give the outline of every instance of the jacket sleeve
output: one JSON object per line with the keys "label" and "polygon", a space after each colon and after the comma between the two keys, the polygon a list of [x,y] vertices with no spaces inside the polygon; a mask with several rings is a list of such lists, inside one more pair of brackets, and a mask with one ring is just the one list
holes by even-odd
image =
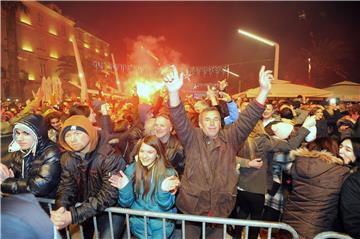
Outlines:
{"label": "jacket sleeve", "polygon": [[[38,171],[35,175],[28,178],[9,178],[5,180],[1,186],[3,191],[13,194],[23,193],[30,192],[36,196],[46,196],[52,192],[57,186],[59,182],[61,170],[60,162],[59,157],[59,150],[52,148],[48,148],[44,153],[44,155],[39,157],[44,157],[44,160],[41,166],[40,165]],[[37,167],[34,164],[33,167]]]}
{"label": "jacket sleeve", "polygon": [[60,181],[55,202],[56,208],[64,207],[68,210],[70,206],[74,205],[77,201],[77,194],[78,188],[75,179],[76,170],[73,169],[76,167],[76,162],[74,162],[75,159],[71,157],[70,158],[67,152],[61,155],[61,163],[62,169]]}
{"label": "jacket sleeve", "polygon": [[170,108],[170,112],[174,127],[176,131],[176,133],[181,143],[184,147],[184,148],[188,148],[194,143],[195,139],[195,130],[192,125],[186,114],[183,104],[184,103],[180,103],[178,106]]}
{"label": "jacket sleeve", "polygon": [[305,138],[309,133],[309,132],[310,131],[303,127],[300,127],[296,135],[287,140],[274,139],[270,139],[270,143],[267,148],[266,151],[279,152],[288,152],[292,150],[297,149],[301,144]]}
{"label": "jacket sleeve", "polygon": [[72,215],[72,223],[76,224],[84,222],[87,219],[95,215],[99,212],[103,211],[107,208],[112,206],[117,203],[118,195],[118,190],[112,186],[109,180],[112,174],[117,173],[124,168],[125,164],[122,158],[120,161],[119,158],[114,155],[108,157],[102,162],[101,171],[102,171],[100,175],[102,182],[102,186],[95,196],[90,197],[85,200],[80,206],[76,207],[69,207]]}
{"label": "jacket sleeve", "polygon": [[360,225],[360,173],[358,172],[347,178],[342,187],[340,205],[341,217],[345,231],[349,235],[354,238],[360,238],[360,229],[359,231]]}
{"label": "jacket sleeve", "polygon": [[224,118],[224,122],[226,126],[227,125],[231,124],[237,120],[239,116],[239,112],[236,104],[233,100],[227,103],[227,104],[229,112],[229,116],[227,116]]}
{"label": "jacket sleeve", "polygon": [[259,104],[254,101],[253,101],[247,106],[246,110],[242,113],[240,115],[236,122],[226,129],[224,129],[224,132],[227,138],[232,145],[237,149],[238,149],[239,145],[241,145],[248,136],[262,116],[262,114],[265,109],[265,108],[260,106]]}

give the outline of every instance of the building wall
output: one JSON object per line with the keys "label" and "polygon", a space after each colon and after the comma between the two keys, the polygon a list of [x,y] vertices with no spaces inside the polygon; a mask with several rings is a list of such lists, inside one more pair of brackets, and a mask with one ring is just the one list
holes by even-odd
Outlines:
{"label": "building wall", "polygon": [[[91,57],[100,61],[109,61],[109,57],[110,47],[108,43],[75,26],[75,22],[67,18],[56,11],[38,2],[26,1],[22,2],[28,8],[28,12],[17,11],[17,29],[19,69],[23,77],[26,77],[25,91],[26,97],[32,97],[31,90],[36,91],[40,85],[42,77],[58,77],[57,71],[60,56],[74,56],[73,44],[71,38],[76,36],[81,58]],[[1,46],[2,60],[1,66],[5,73],[7,68],[6,45],[6,14],[2,12],[2,28],[1,32],[2,36]],[[2,92],[2,98],[6,98],[6,92]]]}

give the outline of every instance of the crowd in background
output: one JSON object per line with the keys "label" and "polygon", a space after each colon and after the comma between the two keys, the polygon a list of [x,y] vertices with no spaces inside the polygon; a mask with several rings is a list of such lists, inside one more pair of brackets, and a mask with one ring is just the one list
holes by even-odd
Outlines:
{"label": "crowd in background", "polygon": [[[108,235],[109,223],[107,214],[103,212],[107,207],[118,206],[144,210],[271,221],[281,221],[293,226],[302,238],[312,238],[320,232],[332,230],[346,233],[355,238],[360,238],[360,173],[358,169],[360,162],[360,104],[355,102],[335,102],[310,100],[300,96],[289,99],[269,99],[263,104],[244,96],[234,99],[226,92],[227,82],[222,80],[216,88],[209,88],[205,97],[196,99],[188,95],[183,97],[183,102],[172,106],[171,99],[180,88],[172,89],[168,80],[168,92],[160,91],[153,99],[153,104],[145,103],[136,95],[121,99],[112,97],[92,98],[86,103],[74,99],[52,104],[42,101],[39,95],[25,104],[7,101],[1,103],[1,129],[2,139],[1,172],[1,191],[8,194],[31,193],[38,197],[56,198],[56,210],[50,212],[51,220],[59,230],[72,223],[85,225],[85,237],[90,239],[93,233],[92,216],[97,215],[100,233],[105,239]],[[131,233],[137,238],[144,238],[144,223],[142,218],[130,217]],[[163,232],[161,220],[149,219],[147,232],[151,238],[161,238]],[[124,217],[113,215],[113,223],[116,234],[120,239],[123,229]],[[228,226],[227,233],[235,238],[240,238],[242,231],[240,227]],[[189,238],[201,236],[196,230],[198,225],[187,225]],[[166,223],[166,237],[172,237],[175,225],[171,220]],[[251,228],[249,238],[256,238],[265,231]],[[218,236],[215,226],[209,229],[209,235]],[[219,112],[219,118],[210,118],[210,112]],[[213,205],[207,206],[207,198],[211,198]],[[279,235],[286,239],[286,233],[279,231]]]}

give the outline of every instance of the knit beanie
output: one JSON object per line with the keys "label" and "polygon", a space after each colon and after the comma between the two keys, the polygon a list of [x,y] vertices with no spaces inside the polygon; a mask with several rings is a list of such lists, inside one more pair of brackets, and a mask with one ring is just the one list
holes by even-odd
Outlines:
{"label": "knit beanie", "polygon": [[64,123],[59,135],[59,143],[62,147],[68,151],[73,151],[73,149],[66,143],[65,139],[65,135],[68,131],[73,130],[77,130],[81,131],[85,133],[89,136],[90,140],[90,147],[89,152],[91,152],[95,149],[98,142],[98,136],[96,128],[94,127],[88,118],[82,115],[74,115],[67,119]]}

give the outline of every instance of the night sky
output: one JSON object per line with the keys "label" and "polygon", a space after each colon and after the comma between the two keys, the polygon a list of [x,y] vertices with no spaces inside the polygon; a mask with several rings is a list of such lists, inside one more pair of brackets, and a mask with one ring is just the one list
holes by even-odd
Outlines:
{"label": "night sky", "polygon": [[[360,82],[360,74],[358,70],[360,59],[360,2],[206,2],[55,2],[62,10],[64,15],[71,17],[83,28],[111,44],[111,51],[115,54],[117,62],[126,64],[128,53],[126,42],[140,35],[148,35],[156,37],[165,36],[167,46],[181,53],[181,60],[187,64],[196,66],[213,65],[220,65],[241,62],[249,62],[264,59],[273,60],[274,53],[273,48],[239,35],[236,29],[241,28],[270,39],[280,44],[280,65],[279,78],[315,86],[326,86],[341,80],[348,80]],[[317,40],[329,39],[343,42],[349,51],[349,57],[340,62],[346,73],[346,79],[334,75],[324,82],[317,81],[313,78],[307,83],[307,66],[303,59],[299,61],[299,51],[303,48],[309,49],[311,45],[311,37]],[[256,72],[261,63],[249,63],[238,66],[234,71],[239,72],[245,68]],[[273,66],[271,61],[268,66]]]}

